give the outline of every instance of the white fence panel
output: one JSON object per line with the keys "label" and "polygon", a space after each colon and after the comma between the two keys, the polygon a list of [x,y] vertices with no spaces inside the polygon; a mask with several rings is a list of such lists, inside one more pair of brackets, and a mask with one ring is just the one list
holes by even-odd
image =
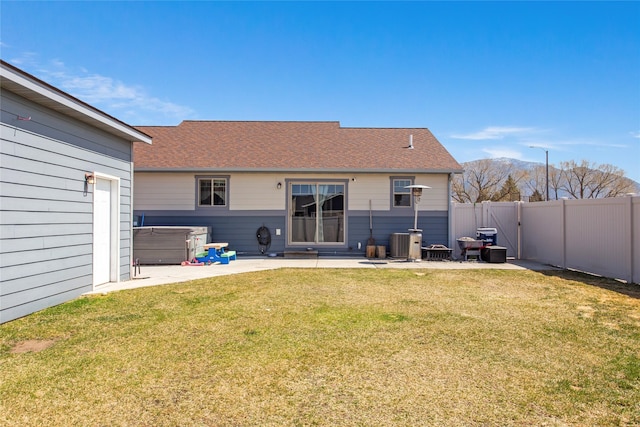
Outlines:
{"label": "white fence panel", "polygon": [[631,257],[632,261],[631,266],[632,270],[631,274],[632,278],[631,282],[640,284],[640,197],[634,197],[631,201],[631,209],[632,213],[631,226],[633,231],[632,234],[632,245],[629,256]]}
{"label": "white fence panel", "polygon": [[520,202],[492,202],[490,203],[483,203],[484,223],[483,227],[487,227],[496,228],[497,232],[497,246],[507,247],[507,257],[518,257],[519,239],[518,229]]}
{"label": "white fence panel", "polygon": [[598,274],[604,276],[631,280],[631,228],[631,198],[610,198],[602,199],[566,200],[565,205],[564,219],[565,223],[566,254],[565,267]]}
{"label": "white fence panel", "polygon": [[522,258],[624,280],[640,284],[640,196],[598,199],[564,200],[531,203],[485,202],[478,204],[453,204],[452,217],[451,243],[455,248],[454,254],[457,258],[461,255],[455,239],[466,236],[474,237],[478,227],[495,227],[498,232],[498,245],[507,247],[507,256]]}
{"label": "white fence panel", "polygon": [[523,203],[521,213],[521,258],[525,259],[534,260],[543,263],[555,265],[564,265],[564,231],[563,210],[564,200],[556,201],[529,203]]}
{"label": "white fence panel", "polygon": [[458,246],[456,239],[463,237],[476,237],[476,231],[478,227],[482,227],[482,208],[481,204],[467,204],[453,203],[452,214],[453,217],[451,235],[451,241],[450,246],[454,249],[453,253],[453,257],[457,259],[461,257],[461,251]]}

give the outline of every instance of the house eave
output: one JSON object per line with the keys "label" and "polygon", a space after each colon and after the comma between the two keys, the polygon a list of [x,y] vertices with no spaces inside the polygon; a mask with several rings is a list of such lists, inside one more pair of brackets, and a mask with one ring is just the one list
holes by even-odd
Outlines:
{"label": "house eave", "polygon": [[354,169],[334,168],[289,168],[285,169],[277,168],[218,168],[214,167],[206,168],[168,168],[146,167],[136,167],[134,161],[134,172],[157,172],[180,173],[282,173],[374,173],[397,174],[461,174],[464,169],[421,169],[413,168],[383,169],[361,168]]}

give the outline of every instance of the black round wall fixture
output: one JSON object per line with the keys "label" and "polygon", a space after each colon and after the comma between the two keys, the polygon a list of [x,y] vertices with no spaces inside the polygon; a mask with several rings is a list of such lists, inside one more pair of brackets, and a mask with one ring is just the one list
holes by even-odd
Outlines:
{"label": "black round wall fixture", "polygon": [[271,242],[271,234],[268,228],[264,225],[257,230],[256,236],[259,244],[260,253],[263,254],[269,249]]}

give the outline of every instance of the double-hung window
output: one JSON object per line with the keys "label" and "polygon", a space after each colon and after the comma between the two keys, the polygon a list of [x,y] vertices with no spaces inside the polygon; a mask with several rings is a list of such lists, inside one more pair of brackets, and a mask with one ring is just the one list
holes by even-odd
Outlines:
{"label": "double-hung window", "polygon": [[198,193],[198,207],[208,207],[212,206],[227,207],[227,178],[211,177],[200,177],[197,179]]}
{"label": "double-hung window", "polygon": [[407,178],[395,178],[392,180],[393,192],[393,207],[410,207],[412,202],[411,201],[411,189],[404,188],[412,184],[412,180]]}

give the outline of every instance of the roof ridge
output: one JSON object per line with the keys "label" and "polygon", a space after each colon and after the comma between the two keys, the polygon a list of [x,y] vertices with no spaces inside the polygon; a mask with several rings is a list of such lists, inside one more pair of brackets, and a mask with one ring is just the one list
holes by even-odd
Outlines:
{"label": "roof ridge", "polygon": [[340,122],[335,120],[328,121],[316,120],[318,121],[308,120],[184,120],[180,123],[190,122],[207,123],[330,123],[334,124],[335,123],[340,124]]}
{"label": "roof ridge", "polygon": [[240,124],[245,123],[256,124],[260,123],[269,124],[338,124],[339,129],[354,130],[426,130],[430,132],[429,127],[398,127],[386,126],[382,127],[366,126],[342,126],[339,120],[218,120],[196,119],[187,119],[174,126],[169,125],[147,126],[148,127],[177,127],[183,124],[190,123],[196,124],[199,123],[214,123],[225,124],[238,123]]}
{"label": "roof ridge", "polygon": [[142,127],[151,128],[158,128],[162,127],[173,128],[177,127],[177,125],[132,125],[133,127],[138,128]]}
{"label": "roof ridge", "polygon": [[343,129],[364,129],[385,130],[410,130],[414,129],[419,130],[427,130],[430,128],[426,127],[375,127],[367,126],[369,127],[364,126],[366,127],[340,127]]}

